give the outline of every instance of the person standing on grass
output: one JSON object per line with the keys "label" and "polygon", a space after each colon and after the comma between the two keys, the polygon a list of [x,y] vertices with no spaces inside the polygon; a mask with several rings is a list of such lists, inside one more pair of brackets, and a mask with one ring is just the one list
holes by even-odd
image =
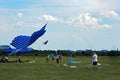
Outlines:
{"label": "person standing on grass", "polygon": [[48,55],[46,59],[47,62],[49,62],[50,55]]}
{"label": "person standing on grass", "polygon": [[18,58],[18,62],[23,62],[21,60],[21,56],[19,54]]}
{"label": "person standing on grass", "polygon": [[96,53],[94,52],[93,56],[92,57],[92,61],[93,69],[97,70],[95,69],[97,69],[98,57]]}
{"label": "person standing on grass", "polygon": [[56,58],[56,63],[59,64],[59,55],[57,53]]}
{"label": "person standing on grass", "polygon": [[53,62],[54,60],[54,54],[52,54],[54,53],[50,54],[50,56]]}
{"label": "person standing on grass", "polygon": [[71,66],[73,59],[71,54],[68,58],[68,64],[70,64]]}
{"label": "person standing on grass", "polygon": [[61,53],[59,56],[59,61],[62,62],[62,59],[63,57]]}

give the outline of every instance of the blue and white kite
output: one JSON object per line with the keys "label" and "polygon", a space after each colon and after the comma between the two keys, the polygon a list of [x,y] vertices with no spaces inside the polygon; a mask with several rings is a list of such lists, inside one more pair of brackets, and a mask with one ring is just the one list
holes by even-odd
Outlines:
{"label": "blue and white kite", "polygon": [[13,50],[10,55],[14,54],[18,52],[29,51],[27,47],[34,43],[34,42],[46,32],[45,28],[47,24],[45,24],[41,29],[35,32],[30,36],[26,36],[22,35],[15,37],[14,40],[13,39],[11,45],[17,49],[15,49]]}

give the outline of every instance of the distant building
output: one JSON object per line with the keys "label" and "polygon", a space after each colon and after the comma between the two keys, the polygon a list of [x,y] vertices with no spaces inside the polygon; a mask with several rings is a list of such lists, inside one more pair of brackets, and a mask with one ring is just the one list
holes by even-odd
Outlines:
{"label": "distant building", "polygon": [[0,45],[0,50],[4,50],[12,48],[8,45]]}
{"label": "distant building", "polygon": [[76,50],[76,52],[83,52],[85,50]]}
{"label": "distant building", "polygon": [[92,49],[86,49],[85,52],[89,52],[88,53],[92,52]]}
{"label": "distant building", "polygon": [[102,50],[99,52],[107,53],[109,51],[107,50]]}

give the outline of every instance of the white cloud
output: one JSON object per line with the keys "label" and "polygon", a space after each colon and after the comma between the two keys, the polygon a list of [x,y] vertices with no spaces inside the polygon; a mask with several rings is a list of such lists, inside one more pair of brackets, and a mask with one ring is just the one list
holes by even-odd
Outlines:
{"label": "white cloud", "polygon": [[39,17],[38,18],[38,19],[42,19],[46,21],[50,21],[59,22],[63,22],[63,19],[51,16],[52,15],[44,15]]}
{"label": "white cloud", "polygon": [[17,25],[22,26],[24,25],[24,22],[23,21],[19,21],[18,23],[17,21]]}
{"label": "white cloud", "polygon": [[104,28],[111,28],[113,27],[107,24],[105,24],[101,26]]}
{"label": "white cloud", "polygon": [[71,12],[74,12],[76,9],[78,13],[80,11],[78,10],[83,11],[96,12],[97,11],[98,13],[99,10],[106,9],[119,10],[120,9],[119,6],[120,8],[119,1],[120,0],[113,0],[115,1],[111,0],[95,0],[89,1],[91,0],[83,0],[85,1],[79,0],[58,0],[60,1],[56,0],[57,5],[58,4],[61,4],[62,6],[67,7],[66,11],[69,7],[71,10]]}
{"label": "white cloud", "polygon": [[42,25],[39,23],[26,23],[22,21],[18,21],[20,22],[16,22],[18,23],[14,26],[27,28],[33,27],[34,28],[39,28],[43,26],[44,25]]}
{"label": "white cloud", "polygon": [[112,9],[111,11],[107,10],[102,10],[100,13],[100,15],[106,18],[113,19],[120,19],[120,15],[114,11]]}
{"label": "white cloud", "polygon": [[22,18],[24,14],[20,12],[18,14],[17,12],[17,17],[21,18],[21,16]]}
{"label": "white cloud", "polygon": [[42,25],[38,23],[35,24],[31,26],[37,28],[43,27],[42,26]]}
{"label": "white cloud", "polygon": [[79,28],[92,29],[94,30],[99,29],[107,28],[111,28],[113,27],[107,24],[105,24],[101,25],[100,22],[100,21],[102,21],[97,18],[90,15],[92,14],[88,13],[83,13],[81,14],[77,17],[75,17],[67,21],[67,24],[74,26],[81,27]]}
{"label": "white cloud", "polygon": [[113,27],[111,25],[105,24],[101,25],[100,24],[90,27],[94,30],[103,29],[111,29]]}
{"label": "white cloud", "polygon": [[78,16],[73,18],[72,18],[67,21],[67,23],[71,25],[71,24],[76,25],[87,26],[92,25],[96,25],[97,24],[99,20],[97,18],[93,17],[91,17],[90,13],[83,13]]}
{"label": "white cloud", "polygon": [[71,26],[77,27],[83,29],[93,29],[91,30],[101,29],[108,28],[108,29],[113,27],[107,24],[100,24],[100,23],[102,20],[98,18],[94,17],[89,13],[81,13],[79,16],[71,18],[65,19],[67,20],[64,19],[55,17],[51,15],[45,15],[38,17],[38,19],[47,21],[56,22],[61,22],[67,24]]}

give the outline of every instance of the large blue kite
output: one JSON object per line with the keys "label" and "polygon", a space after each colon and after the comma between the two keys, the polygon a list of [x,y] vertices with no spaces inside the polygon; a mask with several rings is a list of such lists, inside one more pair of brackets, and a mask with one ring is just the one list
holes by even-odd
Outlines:
{"label": "large blue kite", "polygon": [[29,51],[27,47],[34,43],[34,42],[46,32],[45,28],[47,24],[45,24],[41,29],[35,32],[30,36],[26,36],[22,35],[15,37],[12,41],[11,45],[17,49],[15,49],[13,50],[10,55],[14,54],[18,52],[20,52]]}

